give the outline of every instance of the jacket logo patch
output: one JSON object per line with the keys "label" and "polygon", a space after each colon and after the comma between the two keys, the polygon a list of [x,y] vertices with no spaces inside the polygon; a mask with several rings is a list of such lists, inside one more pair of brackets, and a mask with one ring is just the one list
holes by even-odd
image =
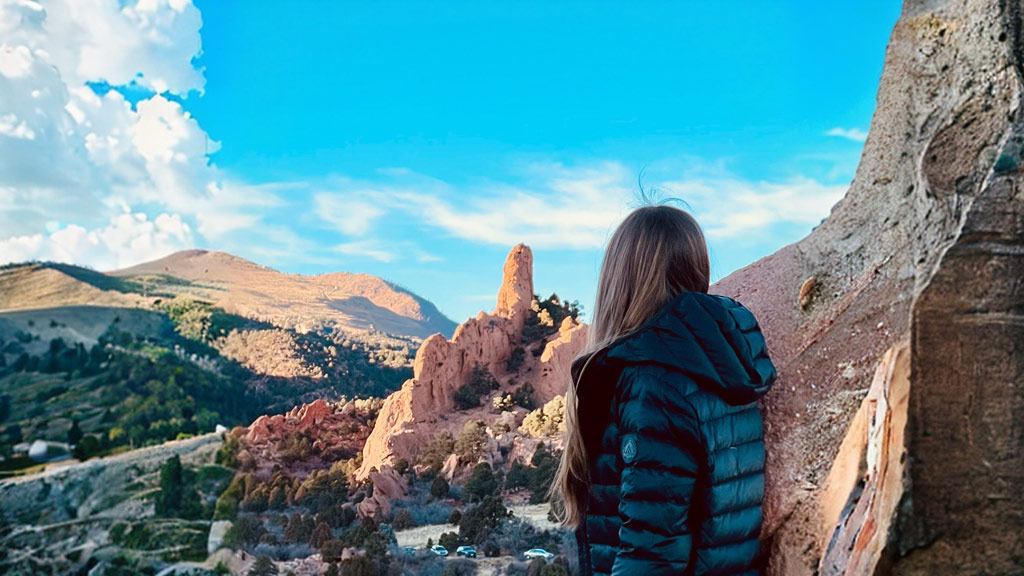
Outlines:
{"label": "jacket logo patch", "polygon": [[621,456],[624,463],[628,464],[633,462],[637,455],[637,446],[635,437],[631,435],[627,435],[622,441],[621,450]]}

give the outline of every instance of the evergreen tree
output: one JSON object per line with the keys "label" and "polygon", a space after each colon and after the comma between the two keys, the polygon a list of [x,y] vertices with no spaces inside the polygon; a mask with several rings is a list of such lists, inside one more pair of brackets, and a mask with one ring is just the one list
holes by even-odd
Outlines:
{"label": "evergreen tree", "polygon": [[160,516],[177,516],[180,512],[182,506],[183,486],[182,466],[178,455],[174,455],[161,466],[159,476],[159,486],[160,490],[156,502],[156,513]]}
{"label": "evergreen tree", "polygon": [[437,475],[434,479],[430,487],[430,495],[433,497],[438,499],[447,497],[449,492],[449,485],[442,475]]}
{"label": "evergreen tree", "polygon": [[279,573],[277,568],[268,556],[260,555],[248,573],[248,576],[275,576]]}
{"label": "evergreen tree", "polygon": [[498,484],[490,465],[484,462],[480,462],[474,467],[470,476],[465,485],[463,494],[468,502],[481,501],[484,497],[497,494],[498,490]]}
{"label": "evergreen tree", "polygon": [[482,456],[486,439],[486,425],[480,420],[468,420],[455,440],[454,449],[455,453],[461,463],[474,463]]}
{"label": "evergreen tree", "polygon": [[72,420],[72,425],[68,432],[68,443],[73,446],[78,445],[84,435],[79,425],[78,418]]}
{"label": "evergreen tree", "polygon": [[316,525],[309,542],[313,548],[320,548],[325,543],[333,538],[329,525],[325,522],[321,522]]}

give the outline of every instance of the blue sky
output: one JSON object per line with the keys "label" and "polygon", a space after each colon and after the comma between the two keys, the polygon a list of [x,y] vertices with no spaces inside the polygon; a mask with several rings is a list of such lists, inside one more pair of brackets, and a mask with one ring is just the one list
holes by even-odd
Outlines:
{"label": "blue sky", "polygon": [[803,236],[826,215],[853,176],[873,107],[887,37],[900,9],[898,1],[845,3],[779,2],[251,2],[166,0],[142,5],[112,0],[54,0],[32,10],[0,0],[0,31],[8,32],[0,53],[0,152],[11,158],[49,157],[50,165],[0,160],[0,260],[59,259],[109,270],[189,246],[222,249],[287,272],[359,271],[380,275],[427,297],[456,322],[493,305],[505,253],[519,240],[534,248],[536,291],[591,304],[603,243],[634,203],[639,184],[685,199],[707,231],[716,279]]}

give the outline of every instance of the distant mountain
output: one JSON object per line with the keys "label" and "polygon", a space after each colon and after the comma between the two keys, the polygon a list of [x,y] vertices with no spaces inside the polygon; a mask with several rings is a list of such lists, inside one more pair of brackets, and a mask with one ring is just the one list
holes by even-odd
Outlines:
{"label": "distant mountain", "polygon": [[327,326],[359,332],[371,329],[391,335],[421,339],[436,332],[450,336],[456,325],[430,302],[394,284],[368,274],[337,272],[309,276],[283,273],[224,252],[199,250],[187,250],[129,268],[103,273],[72,265],[47,263],[8,266],[0,274],[0,311],[84,304],[129,307],[149,307],[158,299],[184,294],[203,300],[232,314],[303,332]]}

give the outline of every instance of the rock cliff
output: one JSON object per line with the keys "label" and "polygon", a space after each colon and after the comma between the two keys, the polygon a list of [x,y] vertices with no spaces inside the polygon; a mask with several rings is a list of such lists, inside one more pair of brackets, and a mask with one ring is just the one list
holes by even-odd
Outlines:
{"label": "rock cliff", "polygon": [[[530,312],[533,297],[532,251],[521,243],[510,250],[503,268],[503,277],[494,311],[489,314],[481,312],[457,326],[450,341],[440,334],[429,336],[417,351],[414,364],[414,376],[403,384],[401,389],[386,398],[364,448],[359,477],[364,479],[372,469],[404,459],[412,460],[420,448],[441,428],[457,433],[463,422],[473,416],[479,417],[478,411],[455,411],[454,391],[469,381],[475,366],[486,368],[502,382],[508,382],[506,363],[514,348],[520,346],[524,323]],[[515,371],[533,386],[535,401],[543,403],[564,392],[569,376],[569,365],[585,344],[585,326],[566,317],[559,327],[557,337],[546,343],[538,358],[525,353],[524,365]]]}
{"label": "rock cliff", "polygon": [[881,569],[898,574],[1018,573],[1024,565],[1024,454],[1022,448],[1024,408],[1024,174],[1024,111],[1021,107],[1024,70],[1021,3],[993,0],[907,0],[891,34],[870,129],[854,181],[828,218],[807,237],[721,280],[712,290],[739,298],[758,315],[779,369],[779,383],[764,401],[768,454],[765,526],[771,574],[869,574]]}

